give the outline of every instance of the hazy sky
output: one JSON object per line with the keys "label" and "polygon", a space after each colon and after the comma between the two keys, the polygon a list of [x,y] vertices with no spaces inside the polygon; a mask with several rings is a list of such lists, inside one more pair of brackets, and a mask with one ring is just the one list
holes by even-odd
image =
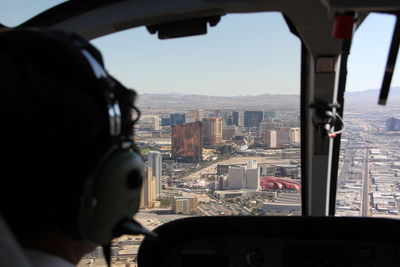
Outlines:
{"label": "hazy sky", "polygon": [[[276,13],[225,15],[217,27],[210,27],[207,35],[169,40],[158,40],[156,35],[150,35],[143,27],[113,34],[94,40],[93,44],[102,51],[108,71],[128,86],[134,88],[140,93],[162,93],[175,92],[193,94],[224,95],[255,95],[267,93],[299,94],[300,78],[300,41],[290,33],[280,14]],[[380,87],[389,44],[395,18],[385,15],[371,15],[361,26],[354,39],[348,66],[349,70],[347,91],[356,91]],[[37,0],[33,1],[17,0],[5,2],[0,1],[0,22],[6,25],[17,25],[36,13],[62,1]],[[392,86],[400,86],[400,73],[396,70]]]}

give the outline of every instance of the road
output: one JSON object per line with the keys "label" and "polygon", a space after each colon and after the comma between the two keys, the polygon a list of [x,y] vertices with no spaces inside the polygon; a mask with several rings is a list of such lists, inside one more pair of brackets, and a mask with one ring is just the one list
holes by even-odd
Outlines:
{"label": "road", "polygon": [[[368,161],[364,161],[363,164],[363,181],[362,200],[362,211],[361,216],[365,217],[369,216],[369,182],[370,184],[369,177],[369,165]],[[368,149],[366,149],[366,153],[365,158],[368,159],[370,150]]]}
{"label": "road", "polygon": [[239,204],[235,203],[229,203],[223,202],[223,204],[215,203],[210,203],[212,204],[207,203],[199,204],[198,207],[201,213],[207,216],[232,215],[244,214],[245,215],[250,215],[250,212],[243,207]]}
{"label": "road", "polygon": [[[337,181],[337,185],[341,185],[347,175],[348,175],[347,172],[350,168],[351,166],[352,160],[347,160],[343,162],[343,165],[339,173]],[[344,159],[352,159],[354,155],[354,149],[350,149],[346,148]]]}

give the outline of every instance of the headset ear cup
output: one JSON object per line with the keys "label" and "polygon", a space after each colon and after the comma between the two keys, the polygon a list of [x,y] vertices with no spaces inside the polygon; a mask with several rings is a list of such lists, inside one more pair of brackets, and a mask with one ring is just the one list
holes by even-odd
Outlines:
{"label": "headset ear cup", "polygon": [[118,148],[118,149],[105,158],[89,184],[91,188],[87,191],[91,194],[84,195],[80,209],[79,222],[79,227],[82,237],[85,239],[98,244],[107,244],[115,237],[114,233],[115,227],[124,219],[131,218],[139,209],[141,188],[143,179],[143,168],[144,164],[140,155],[131,150],[126,150]]}

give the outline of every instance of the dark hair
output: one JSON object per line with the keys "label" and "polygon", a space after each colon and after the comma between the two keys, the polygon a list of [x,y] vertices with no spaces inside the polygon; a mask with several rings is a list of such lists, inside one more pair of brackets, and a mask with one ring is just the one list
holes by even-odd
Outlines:
{"label": "dark hair", "polygon": [[102,64],[100,52],[83,39],[72,34],[58,31],[31,29],[17,29],[0,33],[0,71],[2,78],[0,82],[0,121],[2,125],[0,132],[0,161],[2,173],[0,179],[1,212],[15,234],[20,238],[54,229],[60,229],[77,237],[77,220],[80,198],[86,180],[110,147],[109,125],[104,93],[99,89],[88,65],[84,60],[79,49],[73,44],[77,40],[81,41],[94,57]]}

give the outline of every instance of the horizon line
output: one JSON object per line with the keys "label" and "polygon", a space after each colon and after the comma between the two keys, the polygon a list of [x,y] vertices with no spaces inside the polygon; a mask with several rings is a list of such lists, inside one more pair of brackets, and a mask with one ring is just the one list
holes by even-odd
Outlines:
{"label": "horizon line", "polygon": [[[244,95],[209,95],[205,94],[185,93],[176,92],[156,93],[143,93],[137,92],[139,96],[140,95],[166,95],[187,96],[198,96],[219,97],[253,97],[265,95],[270,95],[275,96],[279,95],[290,96],[300,96],[300,93],[296,94],[292,93],[267,93],[251,95],[252,94]],[[344,93],[356,93],[370,91],[377,90],[377,91],[381,90],[376,88],[374,89],[368,89],[351,91],[347,91]],[[400,89],[400,87],[398,86],[394,86],[390,88],[393,89]]]}

